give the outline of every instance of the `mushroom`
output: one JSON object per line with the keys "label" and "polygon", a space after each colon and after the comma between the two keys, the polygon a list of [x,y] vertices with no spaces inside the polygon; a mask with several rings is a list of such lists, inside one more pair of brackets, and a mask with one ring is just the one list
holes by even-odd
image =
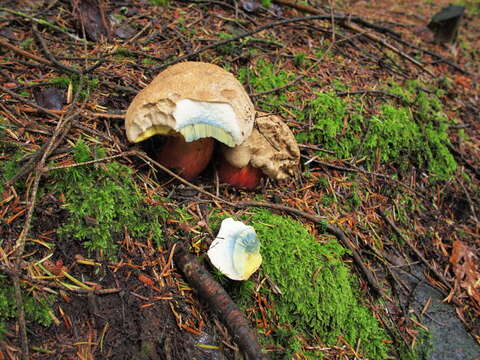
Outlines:
{"label": "mushroom", "polygon": [[236,187],[250,190],[255,188],[259,183],[261,178],[265,175],[272,179],[279,180],[285,179],[295,174],[300,158],[300,153],[298,145],[289,127],[277,116],[264,113],[258,113],[253,131],[249,138],[239,145],[235,147],[222,146],[222,160],[219,164],[218,171],[220,181],[224,182]]}
{"label": "mushroom", "polygon": [[236,280],[246,280],[261,266],[262,258],[260,252],[260,243],[252,226],[248,226],[231,218],[228,218],[222,221],[219,233],[209,248],[207,254],[212,264],[225,275],[231,279]]}
{"label": "mushroom", "polygon": [[212,64],[200,62],[184,62],[169,67],[158,75],[155,79],[134,98],[127,111],[125,124],[128,141],[138,143],[157,134],[168,137],[155,157],[163,165],[174,170],[187,179],[192,179],[205,169],[213,154],[214,138],[228,147],[234,147],[240,144],[251,134],[254,121],[254,107],[245,90],[234,76],[220,67]]}

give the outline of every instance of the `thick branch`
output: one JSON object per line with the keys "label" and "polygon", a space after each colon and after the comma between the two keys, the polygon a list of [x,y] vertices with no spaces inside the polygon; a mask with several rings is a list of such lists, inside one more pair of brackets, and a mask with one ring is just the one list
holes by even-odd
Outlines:
{"label": "thick branch", "polygon": [[234,340],[243,352],[247,355],[249,360],[265,360],[268,358],[262,352],[259,344],[256,335],[249,325],[249,321],[223,288],[217,283],[203,266],[197,261],[196,257],[190,254],[180,243],[175,246],[174,259],[176,266],[181,270],[188,282],[206,302],[210,304],[211,308],[217,312],[221,319],[228,328]]}

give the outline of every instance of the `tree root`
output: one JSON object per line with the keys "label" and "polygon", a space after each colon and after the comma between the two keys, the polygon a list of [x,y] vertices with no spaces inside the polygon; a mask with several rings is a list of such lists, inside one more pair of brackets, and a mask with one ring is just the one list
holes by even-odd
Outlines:
{"label": "tree root", "polygon": [[247,357],[248,360],[265,360],[268,358],[262,352],[255,333],[249,325],[249,321],[223,288],[217,283],[203,266],[198,261],[195,256],[191,255],[182,244],[177,244],[175,248],[174,257],[174,262],[184,275],[187,281],[206,302],[216,311],[220,318],[227,327],[234,340]]}

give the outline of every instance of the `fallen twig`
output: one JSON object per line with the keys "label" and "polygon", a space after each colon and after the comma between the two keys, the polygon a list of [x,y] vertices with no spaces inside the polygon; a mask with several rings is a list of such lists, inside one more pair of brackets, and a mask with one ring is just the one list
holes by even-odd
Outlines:
{"label": "fallen twig", "polygon": [[169,175],[175,178],[184,184],[194,189],[195,190],[208,196],[215,200],[225,203],[231,206],[235,206],[235,204],[230,202],[207,191],[197,186],[186,180],[180,176],[149,157],[148,155],[143,152],[136,150],[130,151],[130,153],[139,157],[148,164],[153,164],[165,172]]}
{"label": "fallen twig", "polygon": [[78,75],[82,74],[82,71],[79,70],[75,68],[70,67],[58,61],[53,54],[49,51],[44,39],[43,38],[38,30],[37,24],[33,22],[32,27],[32,29],[35,36],[37,40],[40,44],[43,51],[48,58],[59,70],[74,73]]}
{"label": "fallen twig", "polygon": [[2,7],[1,6],[0,11],[4,11],[24,18],[30,19],[32,22],[46,26],[47,26],[57,31],[64,33],[71,38],[76,41],[80,41],[86,43],[88,42],[85,39],[81,38],[76,35],[69,32],[66,29],[59,26],[53,24],[43,19],[39,19],[35,17],[20,11]]}
{"label": "fallen twig", "polygon": [[468,191],[463,182],[463,181],[460,180],[459,176],[456,176],[456,179],[458,183],[459,183],[463,190],[467,199],[467,200],[474,220],[478,225],[479,221],[476,214],[475,207],[474,203]]}
{"label": "fallen twig", "polygon": [[325,219],[317,215],[302,211],[298,209],[278,204],[264,202],[248,201],[243,201],[235,204],[236,207],[241,208],[250,206],[255,207],[264,207],[286,212],[303,217],[317,224],[318,225],[325,226],[325,230],[333,235],[350,251],[355,262],[359,267],[370,285],[379,296],[386,297],[382,289],[376,280],[372,272],[365,265],[360,255],[347,238],[343,231],[333,225],[325,224]]}
{"label": "fallen twig", "polygon": [[401,96],[394,94],[381,90],[359,90],[355,91],[350,91],[336,92],[336,95],[339,96],[360,95],[374,95],[391,97],[399,101],[404,102],[404,100]]}
{"label": "fallen twig", "polygon": [[335,41],[332,41],[329,46],[325,52],[323,52],[322,56],[315,61],[305,72],[305,73],[299,75],[294,79],[286,84],[282,86],[277,87],[273,89],[264,91],[259,93],[249,94],[250,97],[257,97],[266,95],[280,91],[289,87],[295,84],[306,76],[307,76],[308,72],[321,63],[326,55],[327,54],[328,54],[335,44]]}
{"label": "fallen twig", "polygon": [[13,51],[17,53],[18,54],[36,61],[42,64],[52,66],[51,62],[46,59],[21,49],[10,43],[1,39],[0,40],[0,45]]}
{"label": "fallen twig", "polygon": [[[177,63],[183,61],[190,59],[195,56],[207,50],[215,48],[226,44],[230,42],[236,41],[260,32],[270,29],[274,27],[297,22],[315,20],[330,20],[332,16],[328,15],[314,15],[312,16],[298,17],[281,20],[264,25],[252,30],[238,35],[228,39],[222,40],[200,48],[167,63],[154,67],[149,70],[151,72],[157,72],[162,70],[167,67]],[[336,20],[346,20],[347,17],[343,15],[337,15],[333,17]]]}
{"label": "fallen twig", "polygon": [[449,149],[453,154],[457,160],[463,163],[465,167],[466,167],[473,172],[476,177],[480,180],[480,171],[478,167],[476,167],[469,162],[465,158],[461,152],[456,149],[453,145],[449,144],[447,144],[447,145]]}
{"label": "fallen twig", "polygon": [[[382,33],[389,33],[399,39],[402,35],[388,28],[378,25],[369,22],[357,16],[350,16],[348,20],[357,23],[367,28],[370,28]],[[313,9],[320,14],[325,13],[320,10],[307,5],[305,5],[299,2],[292,3],[291,1],[287,0],[273,0],[273,2],[279,4],[288,6],[296,9],[302,11],[309,13],[313,13]],[[331,11],[334,9],[330,9]]]}
{"label": "fallen twig", "polygon": [[106,295],[111,294],[118,293],[123,290],[120,288],[96,289],[91,290],[82,288],[72,288],[59,284],[55,282],[51,282],[40,279],[36,279],[29,276],[23,274],[5,265],[0,264],[0,271],[12,277],[16,276],[24,281],[28,282],[34,285],[38,285],[44,287],[44,288],[57,289],[79,294],[88,294],[92,293],[98,295]]}
{"label": "fallen twig", "polygon": [[82,166],[88,165],[96,163],[109,161],[120,157],[128,156],[134,154],[134,152],[132,151],[127,151],[119,154],[92,160],[78,163],[63,165],[52,167],[46,167],[42,169],[41,170],[41,171],[46,172],[55,170],[64,169]]}
{"label": "fallen twig", "polygon": [[203,266],[198,261],[195,256],[191,255],[182,244],[176,244],[175,250],[173,258],[176,265],[184,275],[188,282],[206,302],[208,302],[213,310],[217,312],[223,322],[227,327],[234,340],[240,348],[247,356],[249,360],[267,360],[266,355],[262,353],[261,348],[258,342],[256,335],[249,325],[249,321],[223,288],[213,278]]}
{"label": "fallen twig", "polygon": [[429,263],[426,259],[415,246],[411,243],[409,239],[402,234],[398,228],[394,223],[384,212],[377,208],[377,213],[381,216],[384,221],[391,226],[394,231],[408,246],[422,262],[427,266],[442,283],[447,289],[451,290],[451,285],[439,271]]}
{"label": "fallen twig", "polygon": [[[376,42],[386,47],[390,50],[396,53],[400,56],[409,61],[415,65],[423,71],[434,77],[435,75],[425,68],[422,63],[413,58],[387,42],[383,39],[374,34],[364,31],[352,22],[356,22],[360,23],[358,20],[360,18],[348,17],[343,17],[343,19],[340,19],[338,15],[334,16],[335,20],[345,20],[340,24],[345,28],[355,32],[360,33],[371,40]],[[313,14],[323,15],[324,13],[322,10],[309,6],[301,4],[293,3],[287,0],[276,0],[275,2]],[[362,25],[370,24],[363,20]]]}
{"label": "fallen twig", "polygon": [[[73,120],[77,115],[77,113],[69,115],[58,122],[54,132],[48,143],[43,146],[43,152],[39,152],[40,160],[36,166],[36,170],[30,197],[27,204],[27,213],[23,228],[19,236],[16,241],[15,248],[15,254],[16,258],[15,265],[16,271],[20,272],[21,267],[20,265],[24,249],[27,236],[30,230],[32,220],[35,207],[37,194],[42,173],[41,169],[45,166],[45,163],[51,153],[63,140],[70,128]],[[18,312],[18,321],[20,330],[22,349],[22,359],[27,360],[29,359],[28,339],[27,335],[25,317],[19,276],[15,274],[11,278],[13,282],[15,291],[15,296]],[[81,77],[79,86],[76,92],[74,101],[76,101],[83,86],[83,77]]]}
{"label": "fallen twig", "polygon": [[314,157],[309,159],[309,161],[317,163],[322,166],[341,171],[348,172],[356,173],[357,172],[362,173],[366,175],[374,176],[385,180],[390,181],[403,187],[407,189],[413,193],[425,199],[427,198],[422,194],[411,187],[403,183],[402,182],[391,177],[380,173],[368,171],[357,167],[348,167],[335,165],[319,160]]}

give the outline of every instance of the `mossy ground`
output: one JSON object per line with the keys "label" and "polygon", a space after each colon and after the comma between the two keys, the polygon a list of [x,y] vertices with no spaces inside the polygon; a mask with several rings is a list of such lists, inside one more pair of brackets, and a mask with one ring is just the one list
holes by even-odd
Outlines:
{"label": "mossy ground", "polygon": [[[47,327],[53,323],[52,306],[54,300],[53,296],[34,296],[28,291],[25,288],[22,295],[26,321],[30,322],[34,322]],[[6,326],[6,322],[15,319],[17,315],[17,307],[14,293],[14,289],[7,277],[3,275],[0,275],[0,341],[7,330]]]}
{"label": "mossy ground", "polygon": [[[250,209],[242,217],[246,223],[254,227],[261,242],[261,252],[263,259],[260,276],[272,280],[264,284],[275,284],[275,288],[269,285],[260,286],[259,296],[267,298],[268,307],[267,314],[272,332],[261,338],[264,343],[285,348],[286,352],[274,358],[288,359],[300,355],[315,359],[321,357],[321,352],[302,351],[302,346],[315,338],[328,346],[341,344],[341,337],[353,347],[360,343],[360,352],[365,356],[372,359],[386,359],[388,350],[387,342],[389,338],[373,315],[360,301],[360,295],[357,291],[358,281],[343,262],[341,257],[347,252],[334,238],[326,237],[320,242],[299,222],[285,216],[276,215],[266,210]],[[248,282],[234,287],[235,299],[246,308],[250,308],[254,305],[253,290],[255,284]],[[264,328],[262,334],[266,334],[269,328]],[[258,313],[258,322],[263,321]],[[217,223],[219,219],[210,219]]]}
{"label": "mossy ground", "polygon": [[[452,240],[459,238],[476,250],[472,221],[480,189],[474,173],[467,174],[453,159],[448,147],[455,147],[474,166],[479,151],[476,104],[469,104],[479,90],[474,78],[428,54],[403,44],[386,32],[378,35],[421,62],[434,78],[384,46],[329,20],[300,22],[277,26],[206,51],[188,59],[215,63],[234,73],[253,96],[256,109],[281,114],[303,145],[299,178],[285,183],[268,182],[253,195],[219,184],[217,193],[228,201],[251,199],[274,201],[323,216],[352,235],[366,265],[378,275],[381,286],[389,286],[382,276],[386,270],[376,252],[403,256],[405,264],[416,260],[375,213],[378,208],[387,213],[435,267],[454,278],[449,261]],[[80,280],[107,287],[122,286],[122,295],[100,296],[105,305],[99,312],[86,310],[83,296],[66,290],[71,302],[60,296],[51,300],[35,285],[23,288],[30,330],[34,321],[49,326],[47,314],[51,310],[60,320],[58,304],[75,321],[73,330],[54,325],[37,338],[43,349],[57,351],[54,356],[72,358],[80,347],[92,346],[84,358],[102,358],[105,352],[126,354],[125,349],[144,343],[146,334],[166,334],[167,340],[184,338],[165,331],[165,319],[144,328],[150,317],[141,312],[147,308],[160,315],[169,314],[176,330],[174,315],[190,316],[189,327],[213,320],[168,261],[168,250],[161,242],[168,236],[191,244],[197,256],[204,254],[216,230],[214,219],[208,228],[208,213],[226,207],[161,175],[154,179],[143,161],[133,156],[116,162],[104,162],[44,172],[24,258],[35,272],[49,255]],[[379,307],[359,286],[364,284],[350,275],[356,268],[343,265],[352,259],[331,237],[310,231],[290,218],[252,209],[236,216],[255,226],[263,242],[264,266],[250,281],[238,285],[219,277],[249,317],[272,357],[290,359],[355,357],[349,348],[358,349],[363,358],[385,359],[385,351],[411,347],[417,328],[393,301]],[[75,19],[66,7],[48,9],[49,21],[43,19],[45,4],[36,11],[49,50],[60,62],[79,69],[103,61],[87,75],[78,101],[65,106],[64,111],[82,109],[77,121],[83,126],[73,126],[49,166],[86,161],[116,154],[127,144],[119,113],[127,108],[132,96],[155,77],[152,65],[163,64],[278,19],[301,16],[300,11],[262,1],[263,9],[249,13],[225,3],[187,3],[152,0],[118,6],[106,4],[106,16],[132,28],[135,40],[117,38],[115,23],[111,42],[72,46]],[[33,172],[10,188],[2,183],[13,176],[24,162],[20,159],[47,143],[58,119],[34,109],[23,100],[35,101],[32,89],[53,85],[76,93],[81,78],[52,66],[43,68],[10,49],[1,49],[8,62],[2,65],[2,84],[20,97],[1,95],[0,152],[1,231],[0,246],[8,255],[24,223]],[[447,3],[443,0],[413,4],[389,2],[373,2],[333,1],[334,11],[351,13],[400,33],[402,39],[457,62],[470,73],[478,73],[478,26],[473,17],[478,11],[475,0],[460,1],[468,6],[456,49],[437,46],[417,36],[414,29]],[[25,17],[3,12],[13,35],[6,40],[34,55],[46,56]],[[0,279],[0,319],[8,330],[4,341],[20,349],[14,318],[16,311],[8,278]],[[80,337],[105,318],[109,331],[90,339]],[[211,169],[194,183],[213,192]],[[95,266],[76,263],[76,255],[98,259]],[[391,349],[383,342],[388,339],[375,317],[393,334]],[[358,170],[354,174],[313,161],[317,160]],[[460,309],[469,325],[476,324],[468,310]],[[130,343],[118,346],[117,339],[124,339],[127,325]],[[171,300],[145,301],[171,292]],[[169,347],[171,343],[159,341],[152,351]],[[403,350],[398,359],[413,359],[415,355]],[[381,89],[387,96],[373,95],[369,89]],[[286,88],[282,88],[300,75],[305,76]],[[4,5],[16,9],[15,1],[6,1]],[[458,291],[461,299],[468,299],[468,293]],[[361,169],[376,171],[384,177],[365,172]],[[375,29],[362,27],[362,31],[377,33]],[[228,335],[215,338],[228,343]],[[398,180],[414,190],[398,186]],[[51,28],[61,19],[61,28]],[[122,308],[121,321],[116,310]],[[328,152],[315,152],[320,147]]]}
{"label": "mossy ground", "polygon": [[[95,253],[101,258],[115,259],[117,253],[118,243],[125,236],[132,236],[136,238],[151,239],[159,245],[163,242],[162,226],[167,216],[166,210],[161,206],[147,204],[142,192],[134,182],[133,173],[131,169],[116,162],[110,162],[106,164],[95,164],[58,170],[54,170],[51,179],[53,183],[50,189],[65,199],[63,206],[68,212],[67,221],[56,230],[63,242],[72,237],[82,242],[87,249]],[[90,149],[83,141],[79,141],[74,148],[74,159],[79,163],[88,161],[105,156],[105,152],[102,148]],[[151,199],[150,204],[161,200],[155,197]]]}
{"label": "mossy ground", "polygon": [[[310,98],[297,104],[291,104],[284,91],[266,96],[259,102],[263,110],[283,112],[290,107],[289,113],[295,115],[295,120],[304,124],[311,123],[306,131],[301,132],[296,136],[299,142],[313,144],[335,152],[334,157],[355,162],[359,161],[371,170],[376,169],[387,164],[393,165],[399,174],[408,172],[414,167],[427,173],[432,181],[451,179],[458,165],[447,147],[450,143],[448,131],[450,125],[455,125],[447,118],[440,99],[443,94],[441,90],[435,88],[427,89],[419,81],[406,81],[402,84],[394,82],[385,86],[384,91],[398,97],[395,101],[387,98],[366,112],[364,104],[359,100],[352,99],[348,100],[337,95],[338,91],[348,90],[348,86],[338,81],[333,83],[333,90],[316,93]],[[295,77],[293,73],[281,69],[266,60],[258,59],[255,70],[239,69],[239,79],[251,85],[255,92],[267,91],[284,86]],[[298,110],[300,103],[303,108]],[[317,79],[307,79],[313,82]]]}

